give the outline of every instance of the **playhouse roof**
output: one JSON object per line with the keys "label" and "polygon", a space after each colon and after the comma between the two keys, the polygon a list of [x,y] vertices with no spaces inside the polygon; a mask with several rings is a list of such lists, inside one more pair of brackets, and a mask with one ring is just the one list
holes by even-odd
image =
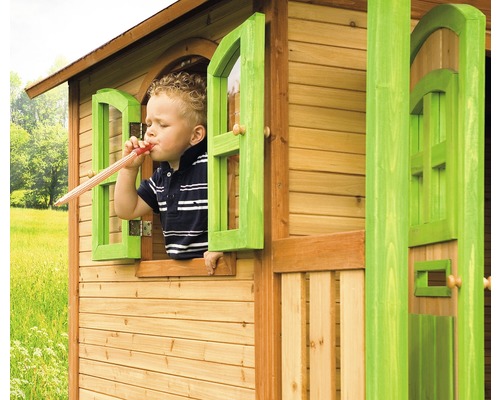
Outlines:
{"label": "playhouse roof", "polygon": [[186,15],[198,7],[206,3],[210,3],[210,0],[178,0],[176,2],[113,39],[96,49],[47,77],[33,83],[26,87],[26,91],[29,97],[33,98],[67,81],[88,69],[105,60],[114,56],[122,50],[152,34],[159,29],[178,23],[183,20]]}

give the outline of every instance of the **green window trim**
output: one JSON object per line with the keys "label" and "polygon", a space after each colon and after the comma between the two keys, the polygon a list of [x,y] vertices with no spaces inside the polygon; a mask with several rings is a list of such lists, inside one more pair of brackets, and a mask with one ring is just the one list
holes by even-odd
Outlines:
{"label": "green window trim", "polygon": [[[208,133],[209,240],[209,251],[232,251],[263,248],[264,227],[263,223],[264,131],[264,74],[265,16],[260,13],[255,13],[241,25],[223,38],[214,54],[207,71],[208,103],[207,123]],[[227,128],[227,98],[228,76],[239,57],[241,61],[240,94],[240,124],[246,127],[246,133],[236,135]],[[228,229],[228,184],[227,179],[228,157],[239,154],[239,217],[237,229]]]}
{"label": "green window trim", "polygon": [[458,74],[449,69],[433,70],[419,81],[412,91],[410,98],[410,217],[409,246],[415,246],[453,239],[457,237],[456,228],[457,220],[456,209],[457,186],[456,177],[456,164],[455,155],[458,151],[455,138],[457,103]]}
{"label": "green window trim", "polygon": [[[129,138],[130,122],[140,122],[141,116],[141,109],[140,104],[134,97],[127,93],[116,89],[102,89],[92,96],[92,167],[95,172],[105,169],[110,165],[109,156],[110,152],[109,111],[110,106],[116,108],[121,114],[121,122],[122,144]],[[129,236],[129,221],[121,220],[121,242],[111,244],[110,235],[110,188],[116,181],[117,173],[110,177],[93,188],[92,197],[92,259],[96,261],[118,259],[139,259],[141,255],[141,245],[140,236]]]}

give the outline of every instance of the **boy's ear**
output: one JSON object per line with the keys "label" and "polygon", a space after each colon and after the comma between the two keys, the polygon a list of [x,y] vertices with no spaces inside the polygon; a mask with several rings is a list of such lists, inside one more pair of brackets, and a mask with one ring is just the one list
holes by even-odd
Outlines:
{"label": "boy's ear", "polygon": [[206,128],[202,125],[198,125],[193,128],[190,144],[193,146],[199,143],[205,138],[206,134]]}

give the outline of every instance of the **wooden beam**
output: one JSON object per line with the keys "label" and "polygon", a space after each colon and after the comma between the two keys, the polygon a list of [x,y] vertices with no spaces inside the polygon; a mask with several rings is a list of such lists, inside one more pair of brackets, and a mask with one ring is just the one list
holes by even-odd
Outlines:
{"label": "wooden beam", "polygon": [[[195,258],[195,259],[183,260],[159,260],[143,261],[140,263],[136,272],[136,276],[140,278],[165,277],[208,276],[204,258]],[[234,276],[236,273],[236,253],[227,253],[217,261],[217,265],[213,276]]]}
{"label": "wooden beam", "polygon": [[256,373],[256,400],[278,400],[282,398],[281,391],[281,279],[273,270],[271,249],[273,240],[288,237],[289,233],[289,169],[288,148],[289,150],[288,114],[288,2],[284,0],[254,0],[254,11],[262,12],[266,15],[265,96],[265,125],[269,126],[271,135],[265,142],[264,176],[265,209],[265,246],[263,251],[256,252],[255,273],[255,337]]}
{"label": "wooden beam", "polygon": [[365,231],[352,231],[321,235],[288,238],[273,241],[273,264],[274,272],[280,273],[306,271],[322,271],[356,269],[363,269],[365,266]]}
{"label": "wooden beam", "polygon": [[[68,394],[70,400],[77,400],[79,395],[79,263],[80,259],[79,254],[80,249],[79,226],[79,199],[72,199],[68,205],[69,209],[68,216],[68,252],[69,256],[68,265],[68,294],[69,316],[68,345],[69,355],[68,378]],[[68,174],[68,187],[73,188],[79,185],[79,132],[80,124],[79,101],[79,83],[76,81],[69,81],[69,115],[68,162],[69,167]]]}

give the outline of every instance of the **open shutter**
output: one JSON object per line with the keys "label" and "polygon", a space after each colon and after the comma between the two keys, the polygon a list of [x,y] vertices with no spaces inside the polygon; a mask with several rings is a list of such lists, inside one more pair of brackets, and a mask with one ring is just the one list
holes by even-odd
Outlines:
{"label": "open shutter", "polygon": [[[264,58],[265,18],[263,14],[256,13],[241,25],[223,38],[214,54],[207,71],[208,95],[208,151],[209,161],[208,165],[209,195],[209,251],[231,251],[263,248],[263,155],[264,133]],[[239,210],[238,229],[228,229],[228,158],[239,153]],[[228,131],[228,77],[238,59],[240,60],[240,130]]]}
{"label": "open shutter", "polygon": [[484,398],[484,196],[484,103],[485,15],[470,5],[443,4],[435,7],[420,20],[411,36],[410,155],[410,177],[409,279],[409,399],[480,399]]}
{"label": "open shutter", "polygon": [[[130,122],[140,122],[141,111],[139,102],[130,94],[114,89],[102,89],[92,96],[92,119],[93,139],[92,166],[93,170],[98,172],[107,167],[121,157],[122,144],[129,138]],[[129,221],[118,219],[115,214],[112,199],[112,191],[118,174],[115,174],[92,189],[92,260],[131,259],[141,258],[140,242],[140,236],[129,236]],[[115,140],[119,138],[121,133],[122,140],[112,148]]]}

